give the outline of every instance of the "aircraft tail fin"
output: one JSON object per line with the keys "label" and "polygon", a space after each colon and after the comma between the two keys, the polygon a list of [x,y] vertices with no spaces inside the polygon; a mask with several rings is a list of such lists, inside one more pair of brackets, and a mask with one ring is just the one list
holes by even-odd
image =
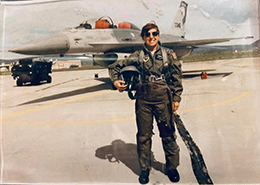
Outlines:
{"label": "aircraft tail fin", "polygon": [[185,37],[185,26],[187,13],[187,9],[188,5],[185,1],[181,1],[180,6],[176,14],[170,30],[169,33],[173,34],[177,36],[179,36],[183,38]]}

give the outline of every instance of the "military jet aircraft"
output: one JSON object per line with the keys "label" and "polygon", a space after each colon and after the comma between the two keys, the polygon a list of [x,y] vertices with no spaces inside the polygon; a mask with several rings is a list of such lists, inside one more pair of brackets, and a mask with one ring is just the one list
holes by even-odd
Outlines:
{"label": "military jet aircraft", "polygon": [[[77,53],[96,53],[93,58],[97,57],[104,60],[100,63],[97,64],[107,66],[116,61],[109,59],[112,56],[117,56],[117,53],[130,53],[143,47],[143,41],[140,35],[140,29],[132,23],[126,22],[122,22],[116,25],[110,17],[102,17],[93,22],[94,19],[83,22],[78,26],[73,28],[69,28],[61,32],[43,37],[35,40],[28,44],[9,50],[11,52],[30,55],[51,55],[56,54],[63,56],[67,54]],[[160,41],[163,46],[173,49],[179,58],[188,55],[196,47],[202,45],[223,42],[225,42],[236,39],[245,39],[250,37],[228,38],[196,40],[185,40],[185,25],[187,14],[187,8],[188,4],[186,2],[182,1],[176,15],[171,27],[167,34],[160,34]]]}
{"label": "military jet aircraft", "polygon": [[[141,30],[135,25],[129,22],[122,22],[115,24],[111,18],[107,16],[105,16],[98,19],[91,19],[84,22],[73,28],[68,28],[61,32],[39,38],[29,43],[13,49],[9,50],[11,52],[28,55],[58,55],[63,56],[73,54],[81,54],[87,56],[91,53],[93,55],[93,59],[96,64],[107,67],[114,63],[118,60],[123,58],[136,50],[143,48],[143,41],[140,35]],[[187,9],[188,5],[185,1],[181,1],[179,8],[176,14],[170,29],[166,34],[160,34],[160,41],[164,47],[172,48],[176,53],[178,58],[180,59],[184,56],[188,55],[197,47],[203,45],[230,41],[231,40],[252,38],[250,37],[227,38],[196,40],[189,40],[185,39],[185,26],[187,14]],[[212,71],[212,69],[201,69],[203,70],[192,71],[192,73],[196,72],[196,77],[208,71]],[[184,70],[184,74],[188,74]],[[109,76],[110,75],[110,68],[109,71]]]}

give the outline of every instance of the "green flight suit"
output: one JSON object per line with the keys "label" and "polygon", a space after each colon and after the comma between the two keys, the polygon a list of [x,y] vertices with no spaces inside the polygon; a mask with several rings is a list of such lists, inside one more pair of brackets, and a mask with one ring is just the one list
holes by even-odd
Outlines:
{"label": "green flight suit", "polygon": [[[172,118],[172,101],[179,102],[181,101],[181,96],[183,89],[181,80],[182,76],[181,64],[178,60],[174,59],[174,52],[170,49],[162,48],[160,45],[153,55],[149,51],[145,46],[143,50],[136,51],[127,59],[119,61],[114,65],[111,76],[113,81],[118,80],[120,71],[124,66],[133,65],[140,69],[142,76],[142,82],[136,86],[137,95],[135,107],[136,121],[138,131],[136,135],[137,139],[137,153],[138,153],[141,170],[146,170],[151,168],[151,148],[152,142],[151,138],[153,134],[153,120],[155,117],[161,137],[166,160],[166,169],[175,169],[179,164],[179,148],[176,142],[176,138],[174,126]],[[156,77],[161,77],[163,73],[165,80],[152,81],[148,79],[152,74]],[[163,49],[167,54],[167,61],[163,61]],[[143,52],[142,55],[139,53]]]}

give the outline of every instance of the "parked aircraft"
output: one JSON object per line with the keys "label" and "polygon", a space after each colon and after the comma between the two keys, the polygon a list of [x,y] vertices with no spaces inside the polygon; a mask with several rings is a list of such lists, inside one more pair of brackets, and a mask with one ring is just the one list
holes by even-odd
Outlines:
{"label": "parked aircraft", "polygon": [[[67,54],[80,53],[95,53],[94,58],[97,63],[101,65],[107,66],[115,62],[115,60],[111,60],[109,56],[116,56],[120,53],[130,53],[143,47],[143,41],[140,35],[140,29],[132,23],[126,22],[122,22],[116,25],[110,17],[103,17],[93,20],[87,20],[76,27],[67,29],[62,32],[42,37],[33,41],[32,42],[10,50],[11,52],[29,55],[51,55],[56,54],[63,56]],[[238,39],[246,39],[251,37],[228,38],[193,40],[185,40],[185,25],[187,14],[187,8],[188,4],[186,2],[182,1],[173,22],[170,30],[165,34],[160,34],[160,41],[163,46],[173,49],[176,53],[178,58],[189,55],[194,48],[201,45],[223,42]]]}
{"label": "parked aircraft", "polygon": [[[68,28],[64,31],[39,38],[29,43],[13,49],[9,50],[11,52],[28,55],[58,55],[63,56],[73,54],[81,54],[85,55],[91,53],[93,56],[93,60],[99,65],[106,67],[110,66],[123,56],[127,56],[128,55],[136,50],[143,48],[143,41],[140,35],[140,28],[129,22],[122,22],[115,24],[111,18],[107,16],[105,16],[98,19],[90,19],[73,28]],[[214,39],[190,40],[185,39],[185,26],[187,14],[187,9],[188,5],[185,1],[181,1],[180,5],[170,29],[166,34],[160,34],[160,41],[164,47],[172,48],[176,53],[179,59],[190,54],[196,47],[203,45],[230,41],[231,40],[253,38],[251,37],[223,38]],[[204,75],[206,71],[211,71],[215,69],[203,69],[195,71],[191,70],[192,76],[197,73],[195,76]]]}

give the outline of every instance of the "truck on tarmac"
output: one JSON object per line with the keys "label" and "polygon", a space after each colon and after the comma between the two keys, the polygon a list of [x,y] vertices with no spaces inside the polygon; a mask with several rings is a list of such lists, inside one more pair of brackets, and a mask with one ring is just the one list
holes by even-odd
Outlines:
{"label": "truck on tarmac", "polygon": [[25,59],[21,59],[14,64],[13,65],[11,69],[11,74],[14,80],[18,80],[16,82],[17,86],[22,86],[28,83],[32,85],[37,85],[44,81],[48,82],[46,83],[51,83],[52,81],[52,77],[48,74],[52,73],[52,63],[53,62],[42,59],[36,58],[29,58]]}

